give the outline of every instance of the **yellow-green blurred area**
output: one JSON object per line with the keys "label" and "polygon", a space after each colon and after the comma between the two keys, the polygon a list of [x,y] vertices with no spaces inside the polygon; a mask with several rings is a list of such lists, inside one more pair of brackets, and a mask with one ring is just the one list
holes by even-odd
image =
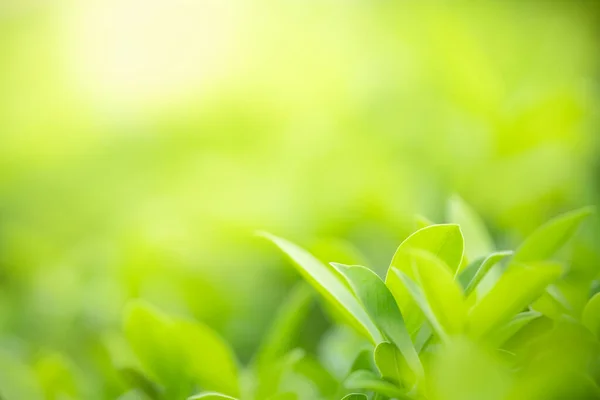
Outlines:
{"label": "yellow-green blurred area", "polygon": [[[89,398],[111,398],[110,364],[102,348],[120,333],[123,305],[131,298],[143,298],[171,313],[191,315],[213,326],[231,342],[243,361],[250,357],[276,308],[298,276],[272,246],[254,236],[255,230],[267,230],[300,243],[330,262],[343,253],[358,251],[370,268],[385,269],[395,248],[412,229],[415,212],[443,222],[445,199],[457,192],[481,214],[502,247],[511,246],[546,219],[570,208],[596,203],[599,187],[599,5],[592,1],[424,2],[348,0],[303,1],[135,0],[0,0],[0,350],[39,370],[57,371],[65,357],[90,389]],[[597,257],[588,235],[582,235],[580,263],[592,269]]]}

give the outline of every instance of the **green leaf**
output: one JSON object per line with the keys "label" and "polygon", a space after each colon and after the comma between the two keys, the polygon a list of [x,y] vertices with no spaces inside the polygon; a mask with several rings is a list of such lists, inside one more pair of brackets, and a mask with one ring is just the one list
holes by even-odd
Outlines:
{"label": "green leaf", "polygon": [[292,349],[291,343],[295,334],[300,331],[300,327],[307,315],[313,302],[313,290],[302,281],[300,284],[296,285],[280,307],[270,328],[257,353],[254,363],[260,371],[268,367],[286,353]]}
{"label": "green leaf", "polygon": [[494,247],[493,241],[490,236],[480,216],[465,202],[458,196],[456,195],[451,197],[448,203],[448,221],[459,225],[463,234],[465,242],[465,254],[469,261],[486,255],[493,251]]}
{"label": "green leaf", "polygon": [[446,338],[446,333],[437,317],[431,308],[421,288],[410,278],[403,272],[393,267],[392,272],[397,275],[398,279],[405,288],[412,298],[429,321],[433,328],[440,337]]}
{"label": "green leaf", "polygon": [[207,393],[203,393],[189,397],[186,399],[189,400],[236,400],[236,398],[215,392],[205,392]]}
{"label": "green leaf", "polygon": [[[174,338],[172,324],[169,318],[151,306],[141,301],[134,301],[129,304],[126,309],[124,323],[124,329],[125,335],[133,351],[150,377],[167,387],[192,387],[184,368],[182,349]],[[185,396],[190,393],[183,393],[186,389],[182,389],[182,393],[176,395]]]}
{"label": "green leaf", "polygon": [[410,252],[413,250],[425,250],[431,252],[439,258],[454,272],[459,266],[463,257],[464,247],[464,239],[460,227],[455,224],[436,224],[424,228],[417,231],[404,240],[400,245],[395,253],[390,266],[397,268],[411,276]]}
{"label": "green leaf", "polygon": [[489,254],[487,257],[483,257],[476,260],[469,264],[464,270],[460,272],[458,279],[464,289],[465,296],[467,296],[473,292],[474,292],[477,286],[494,265],[495,265],[507,257],[511,256],[514,253],[511,251],[502,251]]}
{"label": "green leaf", "polygon": [[286,240],[267,233],[259,233],[264,237],[270,240],[275,244],[294,261],[300,274],[327,300],[357,329],[368,336],[373,343],[378,343],[382,341],[381,335],[367,314],[350,291],[334,271],[322,263],[305,250],[294,244]]}
{"label": "green leaf", "polygon": [[523,264],[514,263],[510,265],[492,289],[472,308],[468,318],[468,330],[473,337],[480,337],[486,335],[511,320],[513,316],[523,310],[544,293],[547,286],[557,279],[561,275],[562,269],[558,264],[546,262]]}
{"label": "green leaf", "polygon": [[347,279],[355,294],[373,320],[385,335],[395,344],[406,359],[408,364],[415,374],[419,377],[423,376],[423,371],[422,366],[405,325],[403,317],[391,293],[382,280],[374,272],[363,266],[348,266],[332,263]]}
{"label": "green leaf", "polygon": [[386,396],[399,399],[403,399],[407,398],[404,391],[397,386],[376,376],[372,371],[360,370],[352,373],[344,382],[344,387],[351,390],[359,389],[368,390],[385,395]]}
{"label": "green leaf", "polygon": [[368,400],[367,396],[365,394],[357,393],[350,393],[342,398],[342,400]]}
{"label": "green leaf", "polygon": [[437,256],[450,268],[453,273],[459,269],[463,257],[464,247],[464,240],[459,226],[455,224],[439,224],[426,227],[417,231],[404,240],[397,249],[388,270],[385,282],[392,293],[405,319],[409,332],[415,332],[423,322],[423,317],[415,303],[396,273],[391,272],[395,268],[406,274],[409,278],[414,279],[410,254],[412,250],[426,250]]}
{"label": "green leaf", "polygon": [[449,335],[453,335],[462,333],[464,328],[467,312],[465,300],[461,289],[448,268],[441,260],[430,253],[425,251],[416,250],[412,252],[414,273],[420,286],[431,311],[444,332],[443,338]]}
{"label": "green leaf", "polygon": [[205,325],[195,322],[171,318],[143,302],[134,300],[127,308],[124,326],[126,336],[134,352],[150,375],[154,377],[167,388],[166,397],[183,397],[189,395],[188,391],[195,383],[208,390],[216,390],[237,396],[239,392],[237,373],[237,365],[233,353],[217,334]]}
{"label": "green leaf", "polygon": [[584,308],[582,315],[582,321],[585,326],[600,339],[600,293],[597,293],[589,300]]}
{"label": "green leaf", "polygon": [[528,324],[543,315],[535,311],[527,311],[518,314],[512,318],[509,322],[501,326],[489,335],[487,342],[493,346],[497,347],[502,345]]}
{"label": "green leaf", "polygon": [[185,362],[186,370],[190,377],[204,389],[217,391],[235,396],[239,396],[238,368],[235,356],[230,348],[217,333],[204,324],[185,320],[174,320],[173,326],[174,332],[174,338],[182,347],[185,358],[181,361]]}
{"label": "green leaf", "polygon": [[575,232],[583,220],[592,214],[594,208],[586,207],[581,209],[569,212],[559,216],[549,221],[540,227],[529,236],[522,244],[515,253],[514,258],[514,262],[526,262],[546,260],[562,247]]}
{"label": "green leaf", "polygon": [[135,369],[131,368],[121,368],[119,371],[129,386],[129,387],[138,389],[145,394],[148,398],[158,400],[163,398],[160,392],[160,388],[155,383],[151,381],[143,374]]}
{"label": "green leaf", "polygon": [[393,344],[389,342],[383,342],[378,344],[374,351],[374,357],[375,363],[382,377],[396,384],[402,383],[402,375],[400,369],[400,360],[402,356],[397,347]]}

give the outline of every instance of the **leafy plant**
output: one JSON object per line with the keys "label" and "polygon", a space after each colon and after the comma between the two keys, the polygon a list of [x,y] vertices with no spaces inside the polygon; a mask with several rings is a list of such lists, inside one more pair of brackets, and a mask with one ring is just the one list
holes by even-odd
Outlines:
{"label": "leafy plant", "polygon": [[188,399],[342,399],[346,400],[425,399],[529,399],[594,398],[600,396],[600,294],[593,295],[579,312],[561,287],[569,277],[568,263],[558,253],[592,210],[586,208],[559,216],[532,233],[516,251],[497,251],[480,218],[458,197],[450,202],[449,223],[434,225],[421,217],[421,228],[402,242],[393,257],[384,280],[366,266],[322,262],[295,244],[270,234],[261,233],[292,259],[298,271],[320,296],[333,320],[340,322],[323,340],[322,349],[316,356],[294,346],[294,335],[301,334],[305,317],[313,299],[312,292],[306,285],[299,285],[284,304],[263,344],[250,364],[242,368],[229,348],[214,332],[204,325],[167,316],[145,303],[132,303],[125,315],[125,334],[139,362],[131,390],[153,399],[184,398],[196,391],[207,390]]}

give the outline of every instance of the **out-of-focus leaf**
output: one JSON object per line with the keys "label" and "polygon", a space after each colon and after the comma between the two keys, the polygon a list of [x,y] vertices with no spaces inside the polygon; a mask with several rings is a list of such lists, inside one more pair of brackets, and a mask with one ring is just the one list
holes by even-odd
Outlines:
{"label": "out-of-focus leaf", "polygon": [[464,289],[465,296],[467,296],[475,290],[480,282],[494,265],[495,265],[507,257],[513,254],[512,251],[501,251],[489,254],[488,256],[477,259],[469,264],[464,270],[460,272],[458,279]]}
{"label": "out-of-focus leaf", "polygon": [[305,355],[294,364],[293,371],[307,378],[318,390],[323,397],[328,397],[333,394],[338,388],[339,383],[337,381],[316,359],[308,355]]}
{"label": "out-of-focus leaf", "polygon": [[189,397],[188,398],[187,400],[236,400],[236,398],[215,392],[206,392],[208,393],[203,393]]}
{"label": "out-of-focus leaf", "polygon": [[462,333],[464,328],[467,312],[464,296],[461,289],[448,268],[439,258],[426,251],[418,250],[412,251],[414,273],[422,290],[424,296],[444,333],[443,339],[448,336]]}
{"label": "out-of-focus leaf", "polygon": [[403,399],[407,398],[405,393],[402,389],[390,382],[384,380],[375,375],[372,371],[360,370],[352,373],[344,382],[344,387],[351,390],[358,390],[356,389],[369,390],[392,398]]}
{"label": "out-of-focus leaf", "polygon": [[494,247],[493,241],[488,232],[481,218],[463,199],[456,195],[453,195],[448,202],[448,221],[459,225],[463,234],[465,243],[465,254],[468,260],[473,260],[486,255],[493,251]]}
{"label": "out-of-focus leaf", "polygon": [[132,368],[121,368],[120,371],[121,374],[124,379],[131,388],[135,388],[142,392],[149,398],[154,400],[158,400],[162,399],[161,391],[159,387],[140,372]]}
{"label": "out-of-focus leaf", "polygon": [[527,311],[518,314],[507,323],[501,326],[490,334],[487,340],[487,342],[496,347],[503,344],[512,337],[525,326],[542,315],[538,312],[534,311]]}
{"label": "out-of-focus leaf", "polygon": [[417,230],[430,226],[435,224],[435,223],[426,217],[422,215],[416,215],[415,218],[415,225]]}
{"label": "out-of-focus leaf", "polygon": [[232,351],[226,342],[215,332],[206,325],[186,320],[173,320],[174,339],[178,341],[185,355],[184,359],[186,370],[190,377],[202,387],[208,390],[214,390],[238,397],[239,393],[238,372],[237,362]]}
{"label": "out-of-focus leaf", "polygon": [[187,396],[186,390],[191,388],[191,384],[185,371],[184,354],[174,334],[170,319],[146,303],[140,301],[136,301],[129,304],[125,313],[124,330],[129,343],[135,354],[150,377],[167,387],[182,387],[181,392],[176,395]]}
{"label": "out-of-focus leaf", "polygon": [[283,393],[277,394],[269,398],[268,400],[297,400],[298,398],[297,394],[289,392],[285,392],[287,393]]}
{"label": "out-of-focus leaf", "polygon": [[236,396],[239,392],[236,361],[231,351],[218,335],[205,325],[195,322],[170,318],[152,307],[140,301],[130,303],[125,319],[125,333],[133,349],[145,368],[167,388],[167,397],[185,396],[195,383],[208,390],[217,390]]}
{"label": "out-of-focus leaf", "polygon": [[531,305],[531,309],[535,310],[552,319],[557,319],[562,318],[563,315],[572,315],[572,308],[568,301],[560,291],[556,285],[549,285],[546,291]]}
{"label": "out-of-focus leaf", "polygon": [[487,348],[467,340],[463,337],[456,337],[451,341],[440,347],[433,356],[427,382],[429,387],[429,400],[505,400],[507,393],[511,386],[511,377],[510,370],[497,353]]}
{"label": "out-of-focus leaf", "polygon": [[600,293],[596,293],[587,303],[583,310],[582,319],[583,324],[593,333],[600,339]]}
{"label": "out-of-focus leaf", "polygon": [[405,319],[408,331],[412,333],[418,329],[423,321],[423,317],[407,290],[393,270],[397,269],[414,279],[410,255],[411,250],[423,250],[431,252],[438,257],[450,268],[453,273],[459,269],[463,257],[464,247],[464,240],[459,226],[455,224],[439,224],[426,227],[415,232],[403,241],[395,252],[386,276],[385,282],[392,293]]}
{"label": "out-of-focus leaf", "polygon": [[365,394],[357,393],[350,393],[342,398],[342,400],[368,400],[367,396]]}
{"label": "out-of-focus leaf", "polygon": [[327,332],[319,344],[319,348],[318,352],[320,361],[336,378],[340,380],[344,378],[351,372],[351,368],[363,352],[372,353],[372,345],[348,327],[341,325],[334,327]]}
{"label": "out-of-focus leaf", "polygon": [[273,323],[261,345],[254,362],[258,369],[261,370],[270,365],[291,349],[291,342],[295,334],[300,330],[300,326],[308,313],[313,299],[312,289],[304,283],[300,283],[293,289],[279,309]]}
{"label": "out-of-focus leaf", "polygon": [[404,323],[403,317],[391,293],[382,280],[374,272],[363,266],[347,266],[340,264],[333,264],[347,279],[355,294],[373,320],[385,335],[395,344],[406,359],[408,364],[415,374],[420,378],[423,374],[423,369],[417,353]]}
{"label": "out-of-focus leaf", "polygon": [[47,398],[61,398],[59,397],[74,398],[81,397],[78,386],[73,365],[65,357],[58,353],[49,353],[42,356],[34,363],[34,370]]}
{"label": "out-of-focus leaf", "polygon": [[306,251],[298,246],[286,240],[267,233],[260,233],[261,235],[270,240],[275,244],[294,261],[300,274],[312,285],[316,288],[319,293],[334,305],[339,312],[355,327],[369,337],[373,343],[379,343],[382,339],[381,335],[367,314],[346,286],[330,268],[326,266]]}
{"label": "out-of-focus leaf", "polygon": [[474,338],[486,335],[509,321],[518,313],[528,306],[545,292],[546,287],[554,281],[561,275],[562,269],[558,264],[546,262],[523,264],[512,263],[495,285],[471,310],[468,317],[468,331]]}
{"label": "out-of-focus leaf", "polygon": [[382,342],[375,348],[374,355],[375,363],[382,377],[396,384],[402,383],[402,377],[400,369],[400,360],[402,355],[394,344],[387,342]]}
{"label": "out-of-focus leaf", "polygon": [[0,349],[0,399],[5,400],[15,400],[19,399],[36,400],[40,400],[45,399],[44,394],[33,372],[24,362],[14,355]]}
{"label": "out-of-focus leaf", "polygon": [[556,251],[560,249],[575,232],[583,220],[592,214],[594,208],[586,207],[581,209],[572,211],[559,216],[549,221],[540,227],[529,236],[515,252],[514,257],[514,262],[528,262],[545,260],[551,257]]}

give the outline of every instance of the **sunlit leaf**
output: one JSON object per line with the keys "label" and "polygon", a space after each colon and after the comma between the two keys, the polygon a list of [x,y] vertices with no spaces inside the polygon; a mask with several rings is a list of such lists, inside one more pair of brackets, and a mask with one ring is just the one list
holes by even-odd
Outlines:
{"label": "sunlit leaf", "polygon": [[386,396],[399,399],[403,399],[407,398],[404,391],[397,386],[390,382],[383,380],[370,371],[360,370],[352,373],[344,382],[344,387],[351,390],[355,389],[368,390],[385,395]]}
{"label": "sunlit leaf", "polygon": [[423,313],[426,316],[433,328],[440,337],[444,338],[446,337],[446,333],[437,317],[431,308],[422,290],[415,281],[410,278],[403,272],[393,268],[392,273],[396,274],[399,280]]}
{"label": "sunlit leaf", "polygon": [[125,333],[132,348],[146,370],[167,388],[168,396],[185,396],[195,383],[209,390],[216,390],[235,395],[239,393],[236,360],[229,348],[216,333],[206,326],[196,322],[170,318],[147,304],[137,301],[129,304],[125,319]]}
{"label": "sunlit leaf", "polygon": [[187,400],[236,400],[236,398],[215,392],[206,392],[208,393],[203,393],[189,397],[188,398]]}
{"label": "sunlit leaf", "polygon": [[582,319],[583,324],[593,333],[600,339],[600,293],[596,293],[587,303],[583,310]]}
{"label": "sunlit leaf", "polygon": [[402,242],[395,253],[387,273],[385,282],[392,293],[405,318],[407,328],[412,334],[420,327],[423,321],[423,316],[397,275],[393,272],[394,268],[406,274],[412,279],[414,279],[410,256],[411,250],[423,250],[431,252],[442,260],[450,269],[453,273],[459,269],[463,257],[464,247],[464,240],[459,226],[455,224],[439,224],[426,227],[415,232]]}
{"label": "sunlit leaf", "polygon": [[286,240],[267,233],[260,234],[274,243],[294,261],[300,274],[312,285],[316,288],[319,293],[334,305],[338,311],[344,315],[350,323],[362,332],[366,334],[374,343],[379,343],[382,339],[381,335],[365,311],[347,287],[330,268],[326,266],[303,249],[292,243]]}
{"label": "sunlit leaf", "polygon": [[487,342],[494,346],[500,346],[512,337],[524,327],[532,321],[543,315],[535,311],[527,311],[518,314],[512,318],[509,322],[501,326],[497,329],[490,333],[489,337],[487,338]]}
{"label": "sunlit leaf", "polygon": [[562,269],[558,264],[546,262],[541,263],[521,264],[514,263],[510,265],[492,289],[471,309],[468,319],[468,331],[475,337],[486,335],[509,321],[518,313],[524,309],[544,293],[547,286],[553,282],[561,275]]}
{"label": "sunlit leaf", "polygon": [[411,368],[417,376],[422,376],[423,372],[421,364],[403,320],[403,317],[391,293],[382,280],[372,271],[367,268],[360,266],[347,266],[339,264],[334,264],[347,279],[355,294],[373,320],[381,330],[398,348],[407,361]]}
{"label": "sunlit leaf", "polygon": [[448,268],[441,260],[430,253],[423,251],[416,250],[412,253],[414,265],[413,263],[414,274],[421,288],[424,296],[430,308],[446,335],[452,335],[462,333],[464,326],[467,312],[464,297],[461,289]]}
{"label": "sunlit leaf", "polygon": [[581,209],[569,212],[559,216],[549,221],[540,227],[529,236],[516,251],[513,258],[515,262],[522,262],[541,261],[549,258],[567,242],[575,232],[584,219],[591,215],[594,210],[590,207],[586,207]]}
{"label": "sunlit leaf", "polygon": [[367,396],[365,394],[357,393],[350,393],[342,398],[342,400],[368,400]]}
{"label": "sunlit leaf", "polygon": [[511,256],[514,253],[511,251],[502,251],[489,254],[488,256],[477,259],[470,263],[464,270],[460,272],[458,279],[464,289],[465,296],[467,296],[473,292],[481,281],[494,265],[495,265],[507,257]]}
{"label": "sunlit leaf", "polygon": [[403,381],[400,369],[400,359],[402,355],[394,344],[387,342],[382,342],[374,349],[374,357],[375,363],[382,377],[394,383],[398,384]]}
{"label": "sunlit leaf", "polygon": [[465,243],[465,254],[469,261],[485,256],[493,251],[494,247],[493,241],[488,232],[482,220],[479,216],[463,199],[456,195],[453,195],[448,202],[448,221],[459,225],[463,234]]}

